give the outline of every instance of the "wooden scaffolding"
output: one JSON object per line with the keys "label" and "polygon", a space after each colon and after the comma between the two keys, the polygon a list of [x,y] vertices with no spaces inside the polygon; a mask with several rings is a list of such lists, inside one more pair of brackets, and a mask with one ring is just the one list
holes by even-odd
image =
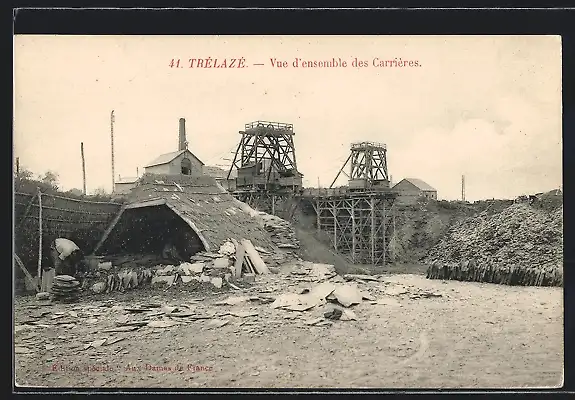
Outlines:
{"label": "wooden scaffolding", "polygon": [[244,131],[240,131],[241,139],[236,150],[227,178],[230,179],[233,170],[237,169],[236,187],[241,190],[258,189],[272,190],[284,188],[294,189],[301,187],[302,176],[297,169],[294,138],[293,124],[264,121],[255,121],[245,125]]}
{"label": "wooden scaffolding", "polygon": [[356,193],[350,192],[344,195],[324,196],[315,197],[313,204],[316,212],[318,233],[323,232],[328,234],[334,250],[355,264],[385,265],[388,259],[388,246],[393,230],[394,214],[393,201],[395,196],[391,193]]}
{"label": "wooden scaffolding", "polygon": [[290,216],[295,211],[294,208],[296,206],[294,194],[290,192],[281,192],[262,190],[260,191],[235,191],[231,193],[235,198],[249,205],[256,210],[265,212],[272,215],[276,215],[285,218]]}

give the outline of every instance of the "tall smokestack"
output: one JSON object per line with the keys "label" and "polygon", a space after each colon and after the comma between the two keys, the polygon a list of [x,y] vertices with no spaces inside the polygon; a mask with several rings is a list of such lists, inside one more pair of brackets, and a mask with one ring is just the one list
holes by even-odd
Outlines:
{"label": "tall smokestack", "polygon": [[179,151],[184,150],[187,148],[186,134],[185,127],[185,119],[180,117],[179,122],[179,134],[178,149]]}

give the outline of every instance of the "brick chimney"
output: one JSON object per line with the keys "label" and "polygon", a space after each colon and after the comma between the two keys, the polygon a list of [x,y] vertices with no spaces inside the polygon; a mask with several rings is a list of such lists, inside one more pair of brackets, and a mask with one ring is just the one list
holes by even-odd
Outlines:
{"label": "brick chimney", "polygon": [[185,119],[180,117],[179,122],[179,132],[178,149],[179,151],[187,149],[187,144],[185,126]]}

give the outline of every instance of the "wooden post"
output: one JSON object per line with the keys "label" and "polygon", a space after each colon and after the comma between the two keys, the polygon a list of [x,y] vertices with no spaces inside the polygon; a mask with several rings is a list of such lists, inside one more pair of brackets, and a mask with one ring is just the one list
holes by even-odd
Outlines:
{"label": "wooden post", "polygon": [[19,189],[20,178],[20,174],[19,157],[16,157],[16,178],[15,182],[17,186],[15,188],[17,192]]}
{"label": "wooden post", "polygon": [[42,246],[43,238],[42,215],[41,190],[38,190],[38,195],[37,193],[38,198],[39,212],[39,238],[38,261],[38,271],[37,275],[38,279],[38,282],[41,282],[42,266]]}
{"label": "wooden post", "polygon": [[112,183],[112,192],[114,191],[115,187],[115,173],[114,152],[114,123],[115,121],[114,110],[112,110],[111,115],[110,121],[111,145],[111,161]]}
{"label": "wooden post", "polygon": [[338,249],[338,243],[337,236],[338,232],[337,227],[338,222],[337,217],[337,213],[336,202],[334,199],[332,202],[332,211],[334,227],[333,238],[333,243],[334,249],[337,253]]}
{"label": "wooden post", "polygon": [[350,206],[351,211],[352,227],[352,263],[356,264],[356,234],[357,236],[356,229],[355,208],[354,200],[352,197],[350,200],[351,208]]}
{"label": "wooden post", "polygon": [[316,213],[316,222],[317,234],[319,238],[321,223],[321,218],[320,216],[321,212],[320,203],[320,199],[318,198],[314,201],[316,201],[315,209]]}
{"label": "wooden post", "polygon": [[387,265],[386,264],[386,254],[387,248],[386,231],[387,227],[386,214],[386,202],[384,198],[382,202],[383,206],[383,266]]}
{"label": "wooden post", "polygon": [[371,253],[372,265],[376,265],[375,254],[375,202],[375,198],[371,197],[371,229]]}
{"label": "wooden post", "polygon": [[17,264],[23,272],[28,280],[29,280],[30,284],[35,288],[36,292],[39,292],[38,282],[36,282],[24,265],[19,256],[15,253],[14,252],[14,257]]}
{"label": "wooden post", "polygon": [[82,166],[83,186],[83,194],[85,195],[87,194],[86,187],[86,171],[85,166],[84,147],[83,142],[81,142],[81,154]]}

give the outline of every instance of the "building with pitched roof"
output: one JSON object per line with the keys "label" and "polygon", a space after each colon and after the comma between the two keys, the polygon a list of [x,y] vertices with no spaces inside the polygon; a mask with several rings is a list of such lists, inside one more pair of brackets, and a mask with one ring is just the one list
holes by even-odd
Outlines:
{"label": "building with pitched roof", "polygon": [[185,175],[198,176],[203,174],[203,169],[204,163],[198,158],[188,149],[184,149],[160,155],[150,162],[144,167],[146,173],[154,174],[177,175]]}
{"label": "building with pitched roof", "polygon": [[119,176],[117,181],[114,182],[114,191],[113,193],[117,195],[121,195],[129,193],[131,189],[132,189],[137,185],[138,177],[127,177],[121,178],[123,177]]}
{"label": "building with pitched roof", "polygon": [[437,200],[437,190],[422,180],[415,178],[404,178],[395,185],[393,186],[392,190],[397,193],[396,204],[403,205],[408,205],[417,203],[418,199],[422,197],[429,199]]}

